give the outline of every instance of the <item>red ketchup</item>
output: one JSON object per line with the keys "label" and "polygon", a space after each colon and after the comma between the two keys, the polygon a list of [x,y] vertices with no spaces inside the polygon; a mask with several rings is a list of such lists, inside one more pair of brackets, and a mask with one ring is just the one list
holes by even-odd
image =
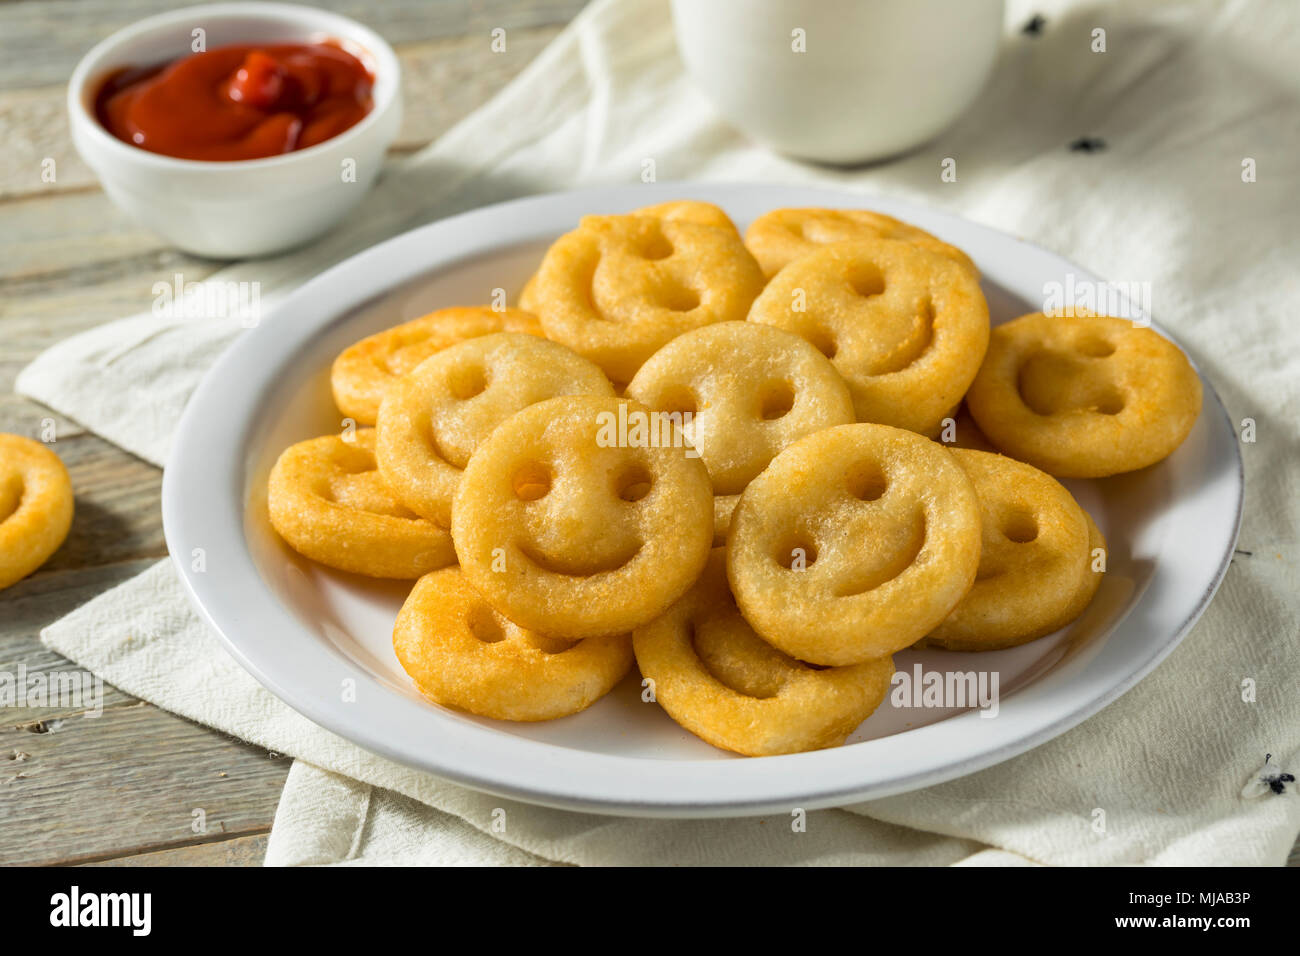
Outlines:
{"label": "red ketchup", "polygon": [[226,46],[153,67],[120,69],[106,77],[96,94],[95,113],[100,123],[117,139],[149,151],[183,159],[215,161],[234,161],[264,158],[311,147],[340,134],[360,121],[372,108],[373,76],[359,59],[333,43]]}

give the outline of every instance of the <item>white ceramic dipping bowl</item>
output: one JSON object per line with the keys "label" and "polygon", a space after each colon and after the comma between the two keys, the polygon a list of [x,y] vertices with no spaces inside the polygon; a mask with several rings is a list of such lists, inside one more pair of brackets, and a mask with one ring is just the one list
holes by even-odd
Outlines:
{"label": "white ceramic dipping bowl", "polygon": [[[300,245],[322,234],[355,207],[374,180],[401,123],[400,66],[394,51],[379,35],[351,19],[309,7],[261,2],[199,5],[148,18],[116,32],[90,50],[77,66],[69,83],[67,103],[73,144],[116,205],[187,252],[215,258],[243,258],[267,255]],[[374,75],[373,108],[359,123],[337,136],[309,148],[277,156],[245,161],[195,161],[159,155],[122,142],[101,126],[94,114],[94,97],[107,74],[121,67],[153,65],[189,55],[196,30],[202,28],[207,49],[242,43],[298,43],[334,39],[363,61]]]}

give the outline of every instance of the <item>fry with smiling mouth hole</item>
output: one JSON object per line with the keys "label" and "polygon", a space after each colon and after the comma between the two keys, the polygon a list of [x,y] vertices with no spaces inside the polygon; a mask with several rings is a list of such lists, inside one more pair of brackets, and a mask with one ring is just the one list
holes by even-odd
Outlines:
{"label": "fry with smiling mouth hole", "polygon": [[661,617],[633,632],[633,643],[640,671],[654,689],[655,699],[678,724],[716,747],[751,756],[784,754],[838,746],[881,704],[889,688],[894,666],[889,656],[846,667],[820,668],[792,658],[761,639],[740,614],[727,584],[725,549],[718,548],[695,587]]}
{"label": "fry with smiling mouth hole", "polygon": [[713,497],[707,470],[699,459],[685,456],[681,447],[623,447],[601,443],[603,419],[650,410],[631,400],[600,396],[569,396],[534,404],[507,419],[479,446],[465,469],[452,508],[452,534],[462,570],[488,603],[512,621],[537,632],[580,638],[625,632],[659,615],[693,583],[706,561],[713,538]]}
{"label": "fry with smiling mouth hole", "polygon": [[520,627],[493,610],[456,567],[430,573],[418,581],[399,612],[392,637],[397,658],[423,695],[440,704],[491,718],[515,721],[547,721],[580,712],[609,692],[629,670],[634,662],[629,634],[577,641],[538,633]]}

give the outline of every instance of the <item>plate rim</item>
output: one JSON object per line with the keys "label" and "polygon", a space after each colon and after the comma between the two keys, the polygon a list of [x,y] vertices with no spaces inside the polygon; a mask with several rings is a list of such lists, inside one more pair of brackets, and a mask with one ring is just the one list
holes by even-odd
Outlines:
{"label": "plate rim", "polygon": [[[480,207],[414,228],[342,260],[286,295],[274,308],[275,316],[239,333],[208,370],[188,402],[175,431],[162,481],[163,535],[190,602],[240,665],[282,702],[315,723],[369,751],[451,782],[503,797],[563,809],[617,815],[673,817],[746,816],[798,807],[813,809],[890,796],[964,776],[1033,749],[1093,716],[1140,682],[1178,646],[1213,598],[1229,567],[1240,530],[1244,504],[1244,466],[1230,416],[1211,382],[1188,356],[1204,387],[1203,416],[1217,406],[1219,422],[1232,435],[1234,510],[1228,542],[1212,574],[1176,628],[1152,646],[1143,660],[1099,693],[1009,739],[966,756],[873,780],[851,779],[871,768],[844,755],[905,737],[920,743],[940,728],[960,730],[980,716],[972,711],[900,734],[826,750],[780,756],[718,761],[665,760],[597,753],[520,737],[489,727],[448,719],[438,708],[396,694],[373,675],[353,665],[359,699],[372,694],[380,706],[375,720],[346,720],[317,695],[323,687],[285,678],[253,639],[230,635],[239,628],[247,596],[232,598],[218,582],[238,571],[238,579],[264,591],[253,603],[269,613],[268,600],[280,610],[270,617],[310,634],[262,579],[249,551],[244,530],[247,442],[254,426],[252,417],[220,416],[230,402],[222,380],[233,371],[248,379],[248,366],[263,367],[263,387],[244,397],[243,407],[274,386],[274,372],[296,348],[276,359],[275,340],[292,340],[300,349],[310,332],[324,330],[360,306],[409,282],[473,257],[555,234],[552,228],[521,234],[532,214],[552,208],[572,224],[571,207],[615,206],[628,209],[669,198],[700,198],[726,206],[726,198],[757,190],[807,196],[801,203],[879,209],[912,221],[961,223],[1015,243],[1084,280],[1101,282],[1090,270],[1018,236],[915,201],[842,188],[774,182],[681,182],[587,187],[526,197]],[[456,765],[457,753],[439,754],[409,744],[410,734],[383,736],[367,726],[420,713],[437,715],[464,752],[496,751],[495,771]],[[221,537],[217,514],[234,518],[224,531],[238,540],[221,542],[221,561],[242,555],[248,567],[228,566],[217,575],[211,547],[205,572],[197,573],[182,558],[204,535]],[[364,294],[332,295],[314,311],[308,307],[343,276],[360,272]],[[591,763],[608,764],[608,779],[624,776],[632,783],[592,794],[589,776]],[[206,513],[186,507],[182,487],[210,488]],[[417,264],[397,267],[394,249],[419,244],[428,254]],[[311,634],[311,642],[337,663],[348,661],[341,651]],[[1110,627],[1117,630],[1141,608],[1145,593]],[[715,789],[708,795],[678,791],[700,781]],[[512,239],[496,241],[487,225],[509,229]],[[1001,702],[1003,711],[1041,680]],[[1151,327],[1176,344],[1177,340],[1154,321]],[[539,752],[526,760],[519,748]],[[531,777],[540,764],[549,773]],[[795,204],[778,200],[771,208]],[[291,315],[299,307],[307,318]]]}

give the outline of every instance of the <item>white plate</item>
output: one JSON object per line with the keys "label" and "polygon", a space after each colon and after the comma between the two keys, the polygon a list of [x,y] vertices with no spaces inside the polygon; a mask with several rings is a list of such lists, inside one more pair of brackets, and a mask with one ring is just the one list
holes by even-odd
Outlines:
{"label": "white plate", "polygon": [[[167,545],[198,608],[242,665],[277,696],[310,719],[372,751],[470,787],[545,805],[610,813],[669,816],[739,815],[828,806],[907,791],[982,769],[1051,739],[1089,717],[1133,686],[1172,650],[1205,608],[1228,566],[1238,531],[1243,488],[1237,441],[1223,406],[1208,381],[1199,423],[1173,457],[1141,472],[1105,480],[1067,483],[1109,539],[1109,570],[1090,609],[1068,629],[1020,648],[985,654],[905,651],[896,656],[898,670],[997,672],[1002,696],[996,718],[976,710],[904,709],[887,701],[841,748],[779,757],[735,758],[714,749],[676,726],[657,705],[641,703],[637,673],[583,714],[540,724],[514,724],[478,718],[435,706],[418,695],[391,651],[391,624],[410,584],[373,582],[313,565],[287,549],[270,528],[264,503],[267,474],[279,452],[290,443],[341,428],[328,385],[329,362],[344,347],[362,336],[443,306],[489,302],[496,287],[516,293],[551,239],[573,227],[582,214],[620,212],[673,198],[701,198],[721,204],[742,227],[765,210],[785,206],[864,206],[909,220],[966,250],[979,266],[995,323],[1042,307],[1045,282],[1096,281],[1093,275],[1049,252],[988,228],[905,202],[836,191],[779,185],[665,184],[598,188],[520,200],[467,213],[409,232],[338,265],[298,290],[263,324],[242,334],[196,390],[180,425],[162,487]],[[206,572],[190,569],[194,548],[206,551]],[[344,683],[355,681],[355,701],[345,700]]]}

